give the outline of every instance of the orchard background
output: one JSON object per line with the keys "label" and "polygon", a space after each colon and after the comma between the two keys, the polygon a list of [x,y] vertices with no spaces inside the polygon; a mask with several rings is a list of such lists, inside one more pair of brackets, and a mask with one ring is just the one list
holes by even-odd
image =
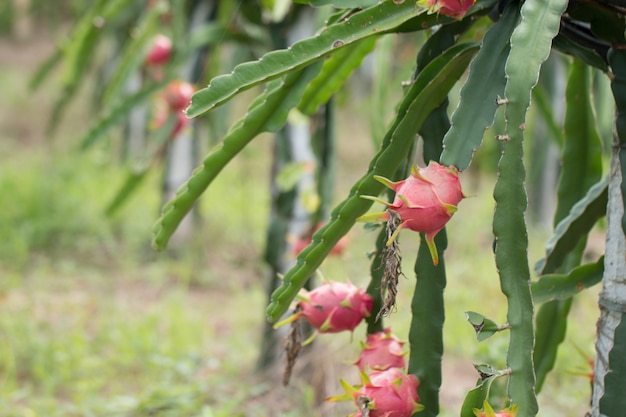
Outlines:
{"label": "orchard background", "polygon": [[[481,0],[462,16],[450,18],[432,4],[407,1],[101,1],[13,0],[0,4],[0,149],[0,331],[0,416],[343,416],[356,411],[355,404],[324,401],[343,392],[339,379],[359,383],[355,362],[367,334],[389,327],[405,342],[409,371],[420,378],[421,415],[472,416],[486,398],[496,411],[517,403],[519,416],[620,415],[624,378],[623,284],[619,281],[624,259],[621,201],[622,127],[624,7],[614,2],[510,1]],[[361,197],[360,186],[390,201],[373,174],[403,180],[413,164],[424,165],[431,160],[458,167],[465,197],[437,241],[441,261],[436,269],[418,233],[403,231],[397,239],[403,260],[396,307],[378,323],[373,315],[352,333],[321,334],[302,350],[288,386],[282,386],[284,359],[279,346],[287,327],[276,330],[269,324],[287,312],[300,285],[319,286],[318,267],[327,281],[350,281],[378,297],[386,229],[352,223],[374,203]],[[195,121],[183,121],[166,92],[179,79],[200,90],[187,112]],[[171,38],[173,48],[162,62],[145,61],[158,34]],[[602,306],[601,336],[616,334],[614,343],[598,342],[599,299]],[[297,259],[293,250],[314,233],[313,242]],[[244,62],[252,62],[210,84],[210,80]],[[466,313],[475,325],[488,318],[479,339]],[[591,407],[591,379],[596,361],[595,398]],[[345,233],[345,249],[330,253]],[[511,325],[490,337],[490,328]],[[606,224],[607,200],[614,216]]]}

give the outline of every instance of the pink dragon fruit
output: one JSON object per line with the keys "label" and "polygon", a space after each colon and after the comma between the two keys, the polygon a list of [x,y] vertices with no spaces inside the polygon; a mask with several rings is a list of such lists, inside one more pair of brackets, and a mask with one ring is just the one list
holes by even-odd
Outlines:
{"label": "pink dragon fruit", "polygon": [[373,298],[362,289],[357,287],[350,283],[334,282],[325,282],[319,287],[306,294],[300,302],[301,314],[315,329],[322,333],[333,333],[347,330],[352,331],[364,318],[369,316],[373,307]]}
{"label": "pink dragon fruit", "polygon": [[429,12],[442,14],[457,19],[461,19],[465,14],[474,4],[476,0],[420,0],[418,3],[428,8]]}
{"label": "pink dragon fruit", "polygon": [[164,94],[165,99],[172,111],[182,111],[188,106],[195,91],[193,85],[188,82],[179,80],[176,80],[169,83],[166,88]]}
{"label": "pink dragon fruit", "polygon": [[[305,318],[319,333],[334,333],[346,330],[352,331],[362,320],[370,315],[373,307],[373,298],[362,289],[355,286],[349,282],[345,283],[334,282],[325,282],[320,286],[309,292],[304,291],[297,296],[301,300],[298,304],[298,312],[290,317],[274,325],[275,328],[294,321],[300,317]],[[310,342],[306,340],[305,344]]]}
{"label": "pink dragon fruit", "polygon": [[515,417],[517,414],[517,404],[505,409],[501,410],[496,413],[490,405],[485,401],[483,406],[483,410],[474,409],[473,411],[476,417]]}
{"label": "pink dragon fruit", "polygon": [[[446,167],[432,161],[426,168],[413,168],[411,174],[407,179],[397,182],[392,182],[385,178],[377,176],[374,177],[397,193],[392,205],[375,197],[367,196],[361,196],[373,200],[388,206],[388,209],[398,214],[401,222],[389,240],[388,245],[394,240],[401,229],[407,228],[414,231],[424,233],[434,264],[438,266],[438,255],[434,241],[434,237],[445,225],[456,211],[458,204],[464,197],[458,177],[458,170],[455,166]],[[390,219],[390,213],[387,211],[382,213],[377,213],[361,216],[358,221],[386,221]]]}
{"label": "pink dragon fruit", "polygon": [[359,368],[363,372],[372,370],[379,371],[385,370],[393,367],[402,369],[406,367],[405,355],[402,347],[404,343],[391,333],[391,329],[387,327],[384,331],[368,335],[366,341],[363,346],[359,359],[355,363]]}
{"label": "pink dragon fruit", "polygon": [[409,375],[399,368],[390,368],[386,370],[373,372],[369,375],[362,374],[363,385],[359,388],[353,387],[343,380],[341,382],[347,394],[328,399],[332,401],[345,400],[353,400],[359,409],[353,417],[363,417],[363,409],[367,408],[369,417],[410,417],[424,407],[418,403],[419,399],[417,391],[419,383],[415,375]]}
{"label": "pink dragon fruit", "polygon": [[148,65],[160,65],[164,64],[168,62],[171,56],[172,48],[172,42],[169,37],[161,34],[157,34],[153,40],[152,46],[145,59],[145,63]]}

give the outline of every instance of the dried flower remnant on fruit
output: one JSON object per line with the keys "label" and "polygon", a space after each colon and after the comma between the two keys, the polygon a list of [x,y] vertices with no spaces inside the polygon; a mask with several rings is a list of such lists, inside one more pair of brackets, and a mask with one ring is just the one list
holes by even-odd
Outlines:
{"label": "dried flower remnant on fruit", "polygon": [[404,342],[401,342],[396,336],[391,333],[391,329],[387,327],[384,331],[371,334],[367,336],[366,342],[362,344],[362,350],[358,360],[355,363],[362,372],[373,371],[379,371],[386,370],[390,368],[399,368],[403,369],[406,367],[405,354],[403,350]]}
{"label": "dried flower remnant on fruit", "polygon": [[425,234],[426,241],[434,263],[438,266],[438,253],[434,241],[435,236],[445,225],[457,210],[457,205],[464,197],[458,176],[458,169],[453,166],[444,166],[432,161],[427,167],[423,168],[414,167],[409,177],[402,181],[394,182],[382,177],[375,176],[375,178],[396,192],[396,196],[392,204],[371,196],[361,196],[378,202],[387,206],[389,211],[361,216],[358,220],[368,222],[387,221],[391,219],[390,211],[397,213],[400,217],[400,223],[388,241],[389,246],[396,238],[401,229],[408,229]]}
{"label": "dried flower remnant on fruit", "polygon": [[[290,325],[290,328],[282,343],[286,358],[286,362],[283,374],[283,378],[282,382],[284,386],[287,386],[291,377],[292,371],[302,346],[302,338],[301,331],[298,320],[294,320]],[[298,307],[295,314],[299,311]]]}

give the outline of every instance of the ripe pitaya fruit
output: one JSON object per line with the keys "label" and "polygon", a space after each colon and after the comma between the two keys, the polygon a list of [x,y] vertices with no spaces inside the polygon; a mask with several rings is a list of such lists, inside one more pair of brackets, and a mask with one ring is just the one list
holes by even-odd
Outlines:
{"label": "ripe pitaya fruit", "polygon": [[313,328],[317,329],[320,333],[334,333],[346,330],[352,331],[366,317],[370,316],[373,306],[373,298],[362,289],[357,287],[350,283],[334,282],[325,282],[320,286],[309,292],[304,292],[298,296],[301,300],[298,304],[298,312],[289,318],[275,325],[277,327],[293,321],[300,317],[305,318]]}
{"label": "ripe pitaya fruit", "polygon": [[417,391],[419,383],[415,375],[409,375],[399,368],[390,368],[386,370],[373,372],[369,376],[362,373],[363,385],[358,389],[351,386],[343,380],[341,381],[347,394],[329,399],[336,400],[353,399],[359,410],[354,417],[363,417],[363,409],[367,408],[369,417],[410,417],[415,413],[423,408],[418,402],[419,398]]}
{"label": "ripe pitaya fruit", "polygon": [[511,407],[501,410],[496,413],[490,405],[485,401],[483,406],[483,410],[473,409],[474,413],[476,417],[515,417],[517,414],[517,404],[511,406]]}
{"label": "ripe pitaya fruit", "polygon": [[145,59],[145,63],[148,65],[162,65],[168,62],[171,56],[172,48],[172,42],[169,37],[161,34],[157,34],[153,40],[152,46]]}
{"label": "ripe pitaya fruit", "polygon": [[438,265],[438,255],[433,238],[445,225],[456,211],[458,204],[464,197],[458,177],[458,170],[455,166],[446,167],[432,161],[426,168],[413,168],[411,174],[407,179],[397,182],[392,182],[385,178],[378,176],[374,177],[397,193],[392,205],[375,197],[367,196],[362,197],[377,201],[388,206],[388,211],[361,216],[358,221],[386,221],[390,219],[389,209],[398,214],[401,223],[388,241],[388,245],[395,240],[399,231],[405,228],[425,234],[426,239],[434,264]]}
{"label": "ripe pitaya fruit", "polygon": [[474,4],[476,0],[420,0],[418,3],[425,7],[427,7],[430,13],[437,13],[457,19],[461,19],[465,14]]}
{"label": "ripe pitaya fruit", "polygon": [[360,370],[365,372],[370,370],[379,371],[385,370],[393,367],[404,369],[406,365],[405,354],[403,351],[403,343],[395,336],[391,333],[391,329],[387,327],[384,331],[368,335],[359,358],[356,363]]}
{"label": "ripe pitaya fruit", "polygon": [[172,111],[182,111],[189,105],[195,90],[192,84],[184,81],[177,80],[169,83],[164,94],[165,99]]}

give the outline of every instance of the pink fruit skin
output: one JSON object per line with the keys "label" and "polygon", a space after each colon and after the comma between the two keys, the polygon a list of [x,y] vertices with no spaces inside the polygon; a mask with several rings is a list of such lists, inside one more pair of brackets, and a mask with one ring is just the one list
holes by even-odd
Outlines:
{"label": "pink fruit skin", "polygon": [[151,49],[146,57],[145,61],[147,65],[160,65],[164,64],[168,62],[171,56],[172,46],[172,41],[167,36],[160,34],[156,35],[153,41]]}
{"label": "pink fruit skin", "polygon": [[[395,191],[396,196],[392,204],[388,204],[389,210],[395,212],[399,215],[401,223],[397,230],[405,228],[424,234],[435,265],[438,265],[438,254],[435,247],[434,238],[450,219],[456,210],[456,206],[464,197],[458,176],[458,170],[453,166],[447,167],[432,161],[426,168],[414,168],[410,176],[404,180],[395,183],[379,177],[377,178]],[[363,216],[365,218],[370,218],[386,220],[391,219],[388,211],[383,213]]]}
{"label": "pink fruit skin", "polygon": [[372,370],[380,371],[395,367],[396,368],[405,368],[406,364],[404,352],[402,347],[404,343],[391,333],[391,331],[388,327],[384,332],[380,332],[368,335],[365,343],[359,358],[355,364],[358,366],[361,371],[366,372]]}
{"label": "pink fruit skin", "polygon": [[174,111],[182,111],[188,106],[195,91],[193,85],[187,82],[177,80],[179,81],[173,81],[166,86],[165,94],[165,98],[170,108]]}
{"label": "pink fruit skin", "polygon": [[426,0],[429,7],[435,10],[439,13],[453,18],[458,19],[462,18],[465,14],[474,4],[476,0]]}
{"label": "pink fruit skin", "polygon": [[299,303],[302,310],[301,315],[316,329],[322,333],[333,333],[347,330],[352,331],[364,318],[369,316],[373,307],[373,298],[362,289],[357,287],[350,283],[332,282],[325,282],[324,284],[308,293],[305,300]]}
{"label": "pink fruit skin", "polygon": [[[359,407],[359,397],[367,397],[369,400],[369,417],[411,417],[418,409],[418,404],[419,398],[417,391],[419,383],[415,375],[408,375],[398,368],[391,368],[387,370],[374,372],[370,374],[364,384],[358,392],[353,394],[356,403]],[[361,411],[357,411],[356,417],[362,417]]]}
{"label": "pink fruit skin", "polygon": [[443,228],[452,215],[449,208],[444,205],[456,206],[463,198],[457,171],[454,167],[448,168],[433,162],[428,167],[419,169],[411,174],[406,180],[393,184],[397,195],[390,208],[399,214],[402,221],[402,227],[428,234],[433,233],[435,234]]}

